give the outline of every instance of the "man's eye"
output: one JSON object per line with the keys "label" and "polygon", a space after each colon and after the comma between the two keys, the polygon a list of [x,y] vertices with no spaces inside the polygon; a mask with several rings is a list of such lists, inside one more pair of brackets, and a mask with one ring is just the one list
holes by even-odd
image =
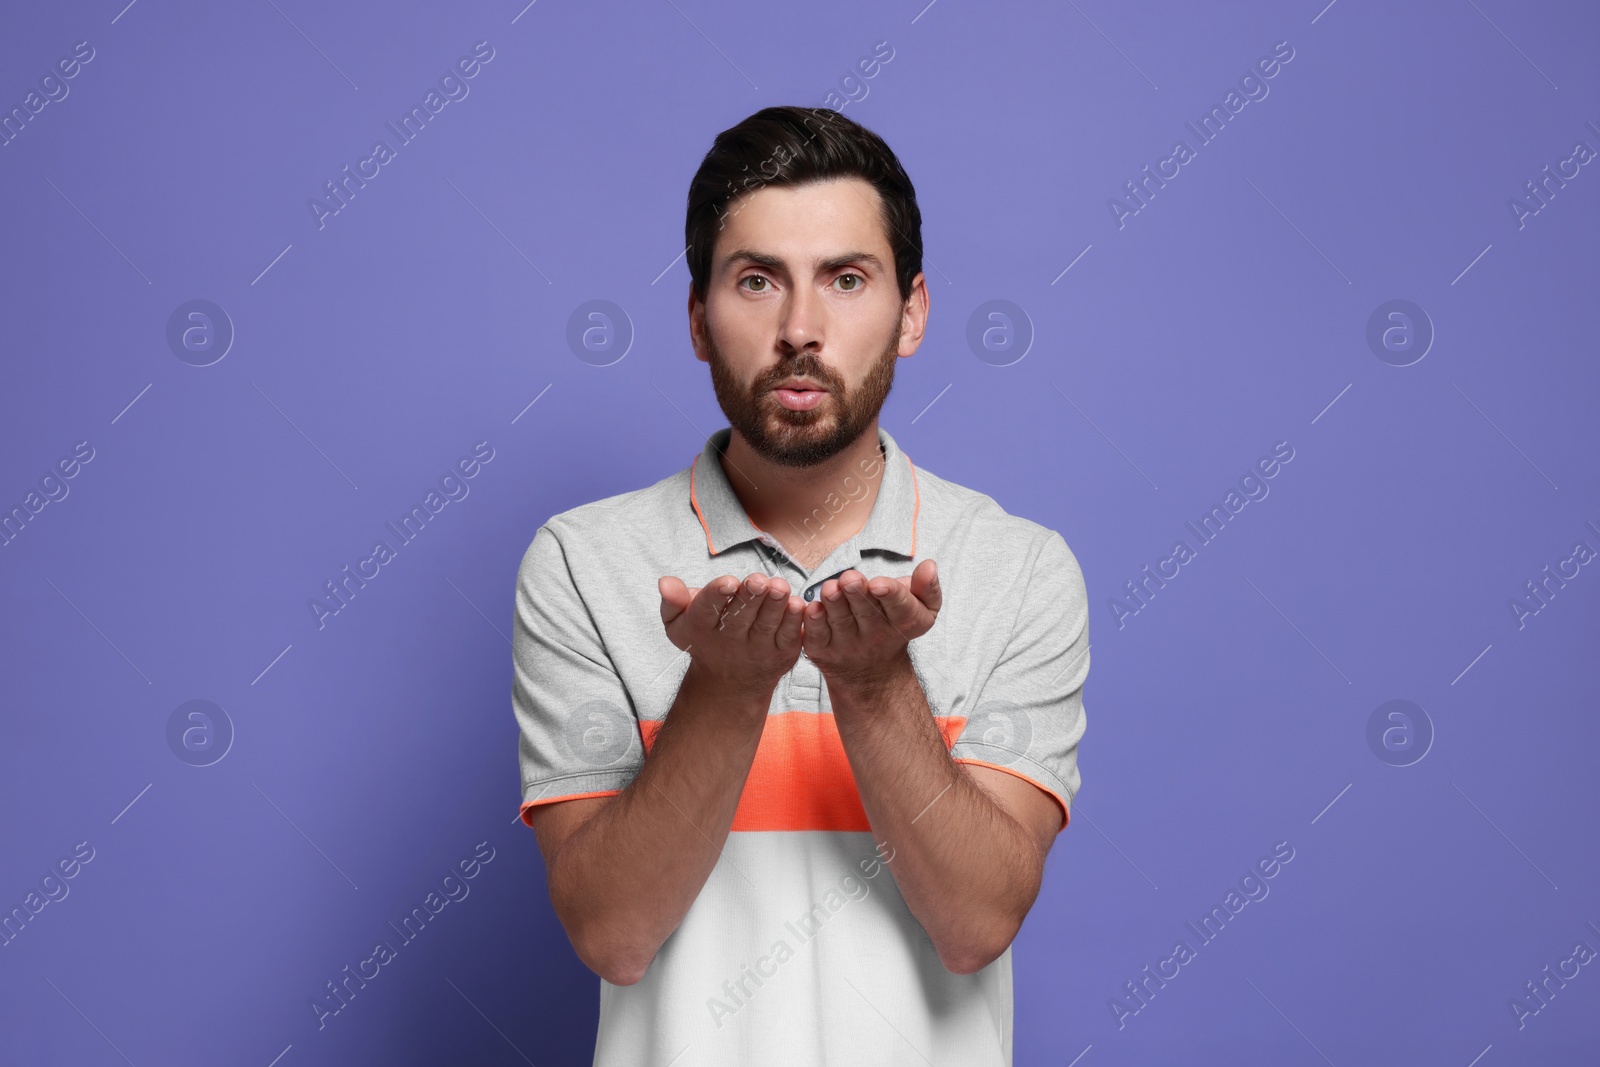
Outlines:
{"label": "man's eye", "polygon": [[836,281],[843,281],[846,279],[854,279],[855,283],[847,287],[842,291],[854,291],[860,287],[859,283],[862,281],[861,276],[851,273],[847,273],[839,277]]}
{"label": "man's eye", "polygon": [[[750,275],[743,279],[741,283],[746,282],[761,282],[764,286],[769,281],[760,275]],[[757,292],[762,291],[756,288],[752,288],[748,291]]]}

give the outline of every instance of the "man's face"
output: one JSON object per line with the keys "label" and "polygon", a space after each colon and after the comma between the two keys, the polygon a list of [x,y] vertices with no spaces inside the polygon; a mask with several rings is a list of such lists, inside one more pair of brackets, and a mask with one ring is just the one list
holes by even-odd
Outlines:
{"label": "man's face", "polygon": [[[785,466],[804,467],[829,459],[857,440],[876,418],[891,388],[897,358],[913,354],[920,343],[926,312],[925,285],[918,275],[910,318],[895,281],[893,254],[883,230],[877,190],[863,180],[850,178],[798,187],[764,187],[733,203],[715,244],[705,305],[690,298],[691,328],[698,357],[709,362],[715,393],[730,424],[761,456]],[[800,379],[794,390],[778,388],[791,379]]]}

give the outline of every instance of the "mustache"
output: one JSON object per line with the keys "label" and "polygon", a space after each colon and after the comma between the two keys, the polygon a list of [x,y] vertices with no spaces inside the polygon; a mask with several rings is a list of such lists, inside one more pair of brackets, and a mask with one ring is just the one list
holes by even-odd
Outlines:
{"label": "mustache", "polygon": [[757,385],[760,390],[767,391],[786,379],[792,377],[801,377],[816,381],[836,392],[838,383],[837,378],[816,360],[798,360],[795,362],[778,367],[758,378]]}

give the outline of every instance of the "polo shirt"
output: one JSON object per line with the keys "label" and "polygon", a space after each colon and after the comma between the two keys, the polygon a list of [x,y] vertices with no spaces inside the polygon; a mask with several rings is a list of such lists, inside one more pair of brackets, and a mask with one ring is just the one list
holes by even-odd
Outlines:
{"label": "polo shirt", "polygon": [[[690,659],[668,639],[660,619],[657,580],[667,574],[702,588],[721,575],[780,575],[809,601],[826,579],[852,567],[870,577],[905,577],[927,556],[938,563],[944,603],[933,627],[907,647],[932,714],[954,761],[996,768],[1033,784],[1057,801],[1064,830],[1080,780],[1076,754],[1086,724],[1081,691],[1088,669],[1088,601],[1080,567],[1060,533],[1003,510],[992,498],[917,468],[880,427],[880,458],[847,476],[804,525],[776,537],[751,523],[718,460],[733,432],[726,426],[711,435],[689,466],[651,485],[558,513],[538,528],[519,566],[515,601],[513,708],[518,726],[523,821],[535,805],[619,794],[638,773],[674,701]],[[1012,1063],[1012,949],[970,976],[948,972],[903,898],[867,820],[820,671],[803,655],[774,689],[759,744],[723,851],[692,906],[636,984],[620,987],[602,979],[594,1067],[812,1067],[856,1063],[988,1067]],[[814,568],[800,566],[780,543],[821,536],[844,499],[862,499],[881,462],[882,481],[867,523]]]}

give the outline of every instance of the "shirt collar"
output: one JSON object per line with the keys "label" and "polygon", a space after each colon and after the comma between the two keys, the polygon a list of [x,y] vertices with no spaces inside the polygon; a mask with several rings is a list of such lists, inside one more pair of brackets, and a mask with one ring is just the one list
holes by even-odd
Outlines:
{"label": "shirt collar", "polygon": [[[719,459],[731,439],[732,427],[725,427],[713,433],[690,467],[690,500],[706,535],[708,549],[713,556],[756,538],[778,547],[782,539],[772,537],[753,525],[733,489]],[[914,466],[887,431],[880,426],[877,433],[883,456],[883,469],[879,492],[866,525],[853,538],[859,551],[880,550],[914,558],[920,497]],[[840,501],[846,499],[852,486],[844,484],[834,491]],[[817,505],[824,515],[829,511],[826,498]],[[864,472],[852,472],[840,478],[855,476],[858,485]]]}

